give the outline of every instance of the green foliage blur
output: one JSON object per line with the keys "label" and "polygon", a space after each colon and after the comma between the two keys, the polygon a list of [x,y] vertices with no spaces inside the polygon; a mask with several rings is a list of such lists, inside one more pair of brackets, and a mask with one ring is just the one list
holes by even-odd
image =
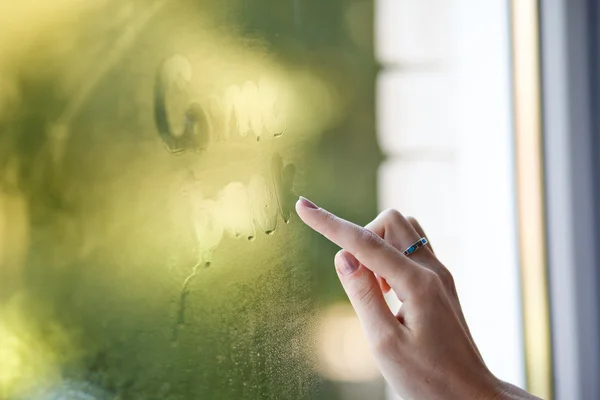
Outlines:
{"label": "green foliage blur", "polygon": [[[342,399],[336,386],[319,375],[314,352],[319,311],[333,302],[346,301],[332,265],[336,247],[300,224],[285,196],[304,195],[324,207],[362,225],[375,216],[377,170],[381,157],[376,141],[374,118],[374,88],[376,72],[372,42],[372,0],[238,0],[112,1],[63,0],[52,2],[29,0],[0,6],[0,38],[0,264],[0,345],[7,363],[0,370],[0,399],[94,398],[99,399]],[[246,185],[256,175],[274,183],[280,213],[276,231],[238,238],[225,232],[215,248],[202,248],[202,230],[213,229],[189,210],[197,195],[218,203],[223,188],[234,181]],[[210,98],[222,96],[232,87],[252,87],[266,75],[284,88],[273,112],[285,114],[287,127],[280,138],[237,133],[243,114],[261,99],[244,98],[232,106],[234,116],[219,125],[211,118]],[[167,104],[173,134],[188,127],[183,135],[206,135],[207,146],[170,152],[157,126],[157,101],[157,78],[165,61],[181,54],[183,76],[189,62],[193,75],[177,89],[187,96],[180,106]],[[296,173],[288,193],[283,193],[272,173],[277,156]],[[219,211],[230,217],[240,210]],[[194,102],[196,114],[185,112]],[[218,132],[219,128],[234,132],[228,136]]]}

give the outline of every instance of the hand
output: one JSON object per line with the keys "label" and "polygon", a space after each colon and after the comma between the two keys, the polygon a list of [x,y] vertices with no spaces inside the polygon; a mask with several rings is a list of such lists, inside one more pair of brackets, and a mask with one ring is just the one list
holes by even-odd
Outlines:
{"label": "hand", "polygon": [[[385,211],[364,228],[337,217],[301,197],[295,207],[299,216],[306,224],[342,248],[335,257],[335,265],[342,284],[357,314],[374,357],[386,381],[404,399],[536,399],[530,395],[495,378],[486,366],[471,336],[462,312],[451,274],[435,256],[430,246],[424,246],[407,258],[402,252],[425,234],[415,220],[408,220],[395,210]],[[394,316],[385,301],[382,293],[391,287],[403,304],[399,312]]]}

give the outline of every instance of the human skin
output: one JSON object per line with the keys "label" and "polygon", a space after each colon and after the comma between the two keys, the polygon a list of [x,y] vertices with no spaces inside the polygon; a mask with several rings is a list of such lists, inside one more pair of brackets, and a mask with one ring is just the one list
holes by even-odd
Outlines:
{"label": "human skin", "polygon": [[[528,400],[538,398],[495,377],[486,366],[472,338],[465,320],[451,273],[436,257],[430,245],[424,246],[408,257],[402,252],[425,234],[416,220],[406,218],[396,210],[386,210],[364,228],[342,219],[301,197],[296,204],[296,210],[303,222],[342,248],[335,256],[334,261],[339,278],[356,312],[373,355],[382,374],[393,390],[405,400],[420,399]],[[392,288],[403,305],[397,315],[391,312],[382,295]]]}

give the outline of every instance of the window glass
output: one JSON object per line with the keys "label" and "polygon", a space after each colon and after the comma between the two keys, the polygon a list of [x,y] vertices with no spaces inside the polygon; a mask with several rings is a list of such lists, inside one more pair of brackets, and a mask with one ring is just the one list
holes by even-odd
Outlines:
{"label": "window glass", "polygon": [[376,212],[376,173],[380,158],[374,131],[374,78],[377,70],[372,53],[372,1],[363,0],[222,0],[144,0],[24,0],[0,4],[0,372],[0,399],[329,399],[378,398],[384,390],[331,265],[336,248],[301,225],[292,207],[300,193],[349,219],[365,224]]}

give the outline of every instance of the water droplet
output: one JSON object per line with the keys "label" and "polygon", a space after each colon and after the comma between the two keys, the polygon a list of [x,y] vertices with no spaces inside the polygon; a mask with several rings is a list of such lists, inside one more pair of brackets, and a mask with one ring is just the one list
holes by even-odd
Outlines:
{"label": "water droplet", "polygon": [[261,175],[252,175],[248,188],[248,194],[250,199],[253,219],[256,227],[264,231],[275,231],[278,221],[278,204],[276,198],[275,189],[272,180],[267,180]]}
{"label": "water droplet", "polygon": [[206,261],[204,264],[204,265],[205,268],[209,268],[211,266],[211,262],[210,261]]}
{"label": "water droplet", "polygon": [[252,241],[256,238],[253,236],[248,236],[248,238],[246,238],[250,241]]}
{"label": "water droplet", "polygon": [[279,89],[277,83],[268,79],[267,77],[261,77],[258,84],[260,96],[260,111],[262,115],[261,117],[265,131],[269,133],[271,137],[275,138],[281,136],[286,131],[287,123],[284,113],[281,109],[282,108],[281,99],[279,95]]}
{"label": "water droplet", "polygon": [[293,193],[293,186],[295,175],[295,166],[292,164],[284,164],[282,157],[278,154],[274,154],[272,158],[272,166],[273,180],[276,191],[276,195],[280,212],[284,221],[289,223],[297,196]]}
{"label": "water droplet", "polygon": [[273,235],[275,233],[275,229],[271,230],[265,230],[265,234],[269,235]]}

